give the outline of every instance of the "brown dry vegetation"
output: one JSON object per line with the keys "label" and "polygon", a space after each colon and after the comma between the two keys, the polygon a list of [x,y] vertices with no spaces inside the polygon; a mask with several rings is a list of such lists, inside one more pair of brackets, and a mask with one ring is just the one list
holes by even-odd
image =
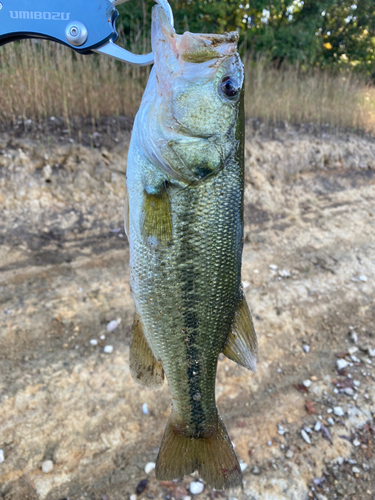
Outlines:
{"label": "brown dry vegetation", "polygon": [[[19,44],[8,45],[0,49],[0,72],[2,84],[0,88],[0,122],[7,123],[31,120],[39,122],[53,116],[62,117],[67,127],[78,118],[90,119],[95,126],[100,117],[126,116],[132,118],[137,111],[148,74],[149,68],[133,68],[102,56],[77,56],[68,49],[59,45],[36,41],[25,41]],[[343,75],[317,71],[302,72],[299,68],[293,67],[277,70],[269,67],[261,61],[255,64],[246,61],[245,57],[247,96],[246,108],[247,116],[269,122],[284,121],[297,124],[308,123],[365,131],[373,134],[375,130],[375,89],[367,84],[363,78],[348,74]]]}

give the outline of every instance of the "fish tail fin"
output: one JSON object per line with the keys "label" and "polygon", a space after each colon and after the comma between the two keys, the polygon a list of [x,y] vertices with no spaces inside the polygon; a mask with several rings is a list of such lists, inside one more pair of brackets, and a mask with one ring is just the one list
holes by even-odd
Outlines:
{"label": "fish tail fin", "polygon": [[201,436],[193,437],[187,433],[186,429],[177,422],[172,412],[166,428],[159,452],[156,465],[156,479],[161,480],[169,480],[178,479],[197,470],[201,478],[206,481],[208,485],[217,489],[224,489],[242,486],[242,475],[240,466],[229,437],[222,421],[218,413],[216,422]]}

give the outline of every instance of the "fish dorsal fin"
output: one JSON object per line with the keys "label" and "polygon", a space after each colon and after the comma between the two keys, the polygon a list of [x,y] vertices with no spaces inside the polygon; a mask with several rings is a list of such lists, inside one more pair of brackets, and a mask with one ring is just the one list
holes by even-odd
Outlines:
{"label": "fish dorsal fin", "polygon": [[233,361],[246,368],[254,372],[256,371],[256,362],[258,346],[257,339],[250,311],[245,297],[243,296],[238,305],[227,341],[223,350],[223,354]]}
{"label": "fish dorsal fin", "polygon": [[139,316],[135,313],[132,334],[132,339],[130,349],[130,358],[129,362],[130,372],[134,380],[141,385],[150,388],[157,388],[162,386],[164,381],[164,372],[161,364],[157,361],[150,348],[144,335],[142,325]]}
{"label": "fish dorsal fin", "polygon": [[144,192],[143,215],[142,235],[146,244],[151,247],[156,247],[160,245],[165,245],[171,242],[172,238],[172,222],[169,197],[164,182],[157,188],[146,186]]}

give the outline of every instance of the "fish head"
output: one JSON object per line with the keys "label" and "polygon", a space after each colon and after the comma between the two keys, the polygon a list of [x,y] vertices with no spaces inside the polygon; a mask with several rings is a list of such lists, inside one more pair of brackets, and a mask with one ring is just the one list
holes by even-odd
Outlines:
{"label": "fish head", "polygon": [[228,157],[236,147],[235,131],[241,103],[244,78],[243,66],[237,51],[238,33],[234,32],[220,35],[186,33],[178,36],[170,23],[162,7],[156,5],[153,10],[152,33],[152,44],[155,62],[150,88],[146,92],[146,99],[149,103],[147,124],[149,140],[147,147],[154,158],[170,177],[190,183],[198,181],[220,170]]}

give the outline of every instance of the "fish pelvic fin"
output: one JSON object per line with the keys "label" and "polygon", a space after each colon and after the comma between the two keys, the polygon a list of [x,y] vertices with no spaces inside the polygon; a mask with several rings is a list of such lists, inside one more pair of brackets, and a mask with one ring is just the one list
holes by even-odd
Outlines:
{"label": "fish pelvic fin", "polygon": [[256,364],[258,348],[257,339],[250,311],[245,297],[243,295],[237,307],[231,328],[231,330],[222,353],[233,361],[246,368],[256,373]]}
{"label": "fish pelvic fin", "polygon": [[242,486],[242,472],[231,442],[223,423],[218,413],[216,421],[207,431],[198,437],[192,437],[186,430],[185,426],[181,425],[172,412],[164,434],[156,464],[156,479],[161,480],[172,480],[181,478],[197,470],[200,476],[210,486],[219,490]]}
{"label": "fish pelvic fin", "polygon": [[172,241],[172,221],[169,197],[164,183],[156,188],[149,186],[146,187],[144,191],[144,201],[142,210],[144,215],[142,230],[142,235],[146,244],[152,247],[157,247],[159,244],[166,245]]}
{"label": "fish pelvic fin", "polygon": [[164,382],[164,371],[161,364],[156,359],[150,348],[144,335],[142,324],[138,315],[135,313],[132,334],[132,339],[130,349],[130,355],[129,366],[132,377],[136,382],[145,387],[152,388],[158,388],[162,386]]}

